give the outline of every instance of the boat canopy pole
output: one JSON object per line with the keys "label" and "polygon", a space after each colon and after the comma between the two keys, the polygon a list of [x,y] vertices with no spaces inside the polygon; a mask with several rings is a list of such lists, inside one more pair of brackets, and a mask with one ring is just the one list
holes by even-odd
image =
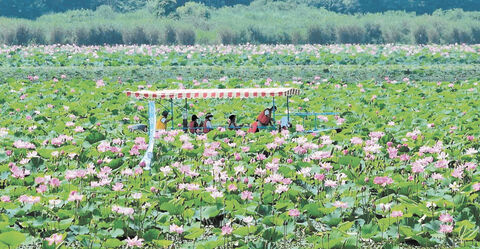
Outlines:
{"label": "boat canopy pole", "polygon": [[147,149],[141,161],[141,165],[143,163],[145,171],[146,170],[150,170],[152,168],[150,168],[153,158],[153,150],[155,139],[155,132],[156,126],[155,128],[156,120],[155,101],[149,101],[148,106],[149,126],[148,125],[149,140]]}
{"label": "boat canopy pole", "polygon": [[290,122],[290,118],[289,103],[289,97],[287,94],[287,122]]}
{"label": "boat canopy pole", "polygon": [[[275,109],[272,109],[273,115],[273,120],[275,120]],[[273,97],[273,100],[272,107],[276,106],[275,105],[275,97]]]}
{"label": "boat canopy pole", "polygon": [[189,99],[185,98],[185,115],[188,120],[188,100]]}
{"label": "boat canopy pole", "polygon": [[173,100],[173,99],[174,98],[170,99],[171,105],[171,116],[172,114],[171,120],[172,118],[171,123],[171,128],[173,131],[174,127],[174,123],[173,119],[174,115]]}

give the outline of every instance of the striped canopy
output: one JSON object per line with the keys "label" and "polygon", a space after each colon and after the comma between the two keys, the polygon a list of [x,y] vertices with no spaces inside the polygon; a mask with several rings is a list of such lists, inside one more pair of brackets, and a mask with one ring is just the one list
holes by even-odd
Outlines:
{"label": "striped canopy", "polygon": [[158,99],[196,99],[219,98],[250,98],[265,97],[288,96],[296,95],[300,94],[300,90],[293,88],[242,88],[238,89],[180,89],[172,90],[150,91],[145,90],[139,91],[126,91],[127,96],[132,96],[137,98]]}

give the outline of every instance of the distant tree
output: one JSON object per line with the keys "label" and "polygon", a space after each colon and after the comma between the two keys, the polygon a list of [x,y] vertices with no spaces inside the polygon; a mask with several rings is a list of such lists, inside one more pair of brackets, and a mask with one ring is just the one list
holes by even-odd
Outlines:
{"label": "distant tree", "polygon": [[175,11],[178,6],[177,5],[177,1],[175,0],[150,0],[148,3],[149,9],[151,12],[157,16],[167,16]]}
{"label": "distant tree", "polygon": [[188,2],[184,4],[186,5],[177,8],[176,11],[179,16],[183,18],[187,18],[204,19],[209,19],[211,14],[210,15],[210,10],[205,5],[201,3],[192,2]]}
{"label": "distant tree", "polygon": [[109,6],[114,10],[118,12],[128,12],[137,10],[144,7],[146,5],[146,1],[142,0],[97,0],[97,1],[96,5],[100,5],[100,4]]}

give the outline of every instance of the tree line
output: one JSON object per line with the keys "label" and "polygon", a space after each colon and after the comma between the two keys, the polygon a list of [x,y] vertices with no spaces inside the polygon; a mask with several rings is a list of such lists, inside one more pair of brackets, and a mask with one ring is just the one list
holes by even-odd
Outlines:
{"label": "tree line", "polygon": [[[45,14],[61,12],[76,9],[94,10],[101,5],[107,5],[118,12],[129,12],[138,10],[143,8],[147,8],[160,15],[167,15],[173,12],[179,7],[184,5],[190,0],[0,0],[0,16],[34,19]],[[289,2],[308,5],[313,7],[322,8],[339,13],[345,13],[349,14],[358,13],[373,13],[389,11],[401,11],[414,12],[418,14],[430,14],[439,9],[447,10],[452,9],[462,9],[466,11],[480,11],[480,5],[477,0],[255,0],[258,2],[267,4],[270,2]],[[193,0],[208,7],[218,8],[226,6],[243,5],[251,4],[252,0]]]}
{"label": "tree line", "polygon": [[480,44],[480,12],[465,12],[461,10],[437,11],[431,15],[418,15],[402,12],[390,12],[379,14],[346,15],[320,9],[310,8],[304,5],[297,8],[281,3],[272,3],[264,8],[269,10],[268,14],[263,11],[256,11],[258,6],[237,6],[212,13],[203,5],[196,3],[189,3],[175,10],[175,17],[159,17],[145,10],[128,14],[117,13],[107,6],[103,6],[95,11],[79,10],[43,16],[34,21],[19,19],[0,19],[0,44],[17,45],[42,44],[112,45],[119,44],[184,45],[203,44],[329,44],[340,43],[373,44],[395,43],[408,44],[450,44],[457,43]]}

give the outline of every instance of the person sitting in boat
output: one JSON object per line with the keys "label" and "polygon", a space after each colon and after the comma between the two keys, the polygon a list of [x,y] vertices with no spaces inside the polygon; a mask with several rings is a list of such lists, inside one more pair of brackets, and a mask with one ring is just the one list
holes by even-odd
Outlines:
{"label": "person sitting in boat", "polygon": [[283,130],[289,130],[287,129],[292,128],[292,126],[291,122],[288,121],[288,117],[286,116],[285,116],[281,118],[279,128],[280,133]]}
{"label": "person sitting in boat", "polygon": [[267,108],[261,112],[257,118],[257,122],[258,121],[260,125],[265,126],[273,125],[272,113],[276,111],[277,110],[276,106],[272,106],[271,108]]}
{"label": "person sitting in boat", "polygon": [[243,126],[243,124],[241,125],[237,125],[236,122],[236,115],[233,115],[233,114],[229,116],[228,123],[228,129],[231,130],[236,130],[240,129],[241,126]]}
{"label": "person sitting in boat", "polygon": [[156,125],[156,130],[165,130],[168,122],[172,121],[173,118],[167,119],[168,115],[169,112],[165,110],[165,111],[162,112],[162,116],[161,118],[157,120]]}
{"label": "person sitting in boat", "polygon": [[213,119],[213,115],[211,113],[207,113],[205,119],[205,121],[203,123],[203,133],[207,133],[211,131],[212,129],[213,131],[213,125],[212,127],[211,120]]}
{"label": "person sitting in boat", "polygon": [[191,122],[190,122],[188,127],[190,132],[193,134],[196,134],[198,132],[197,128],[198,130],[199,124],[197,122],[198,119],[197,115],[192,115],[191,120]]}
{"label": "person sitting in boat", "polygon": [[257,119],[255,122],[253,122],[247,132],[250,133],[254,133],[259,132],[259,128],[258,127],[259,123]]}

